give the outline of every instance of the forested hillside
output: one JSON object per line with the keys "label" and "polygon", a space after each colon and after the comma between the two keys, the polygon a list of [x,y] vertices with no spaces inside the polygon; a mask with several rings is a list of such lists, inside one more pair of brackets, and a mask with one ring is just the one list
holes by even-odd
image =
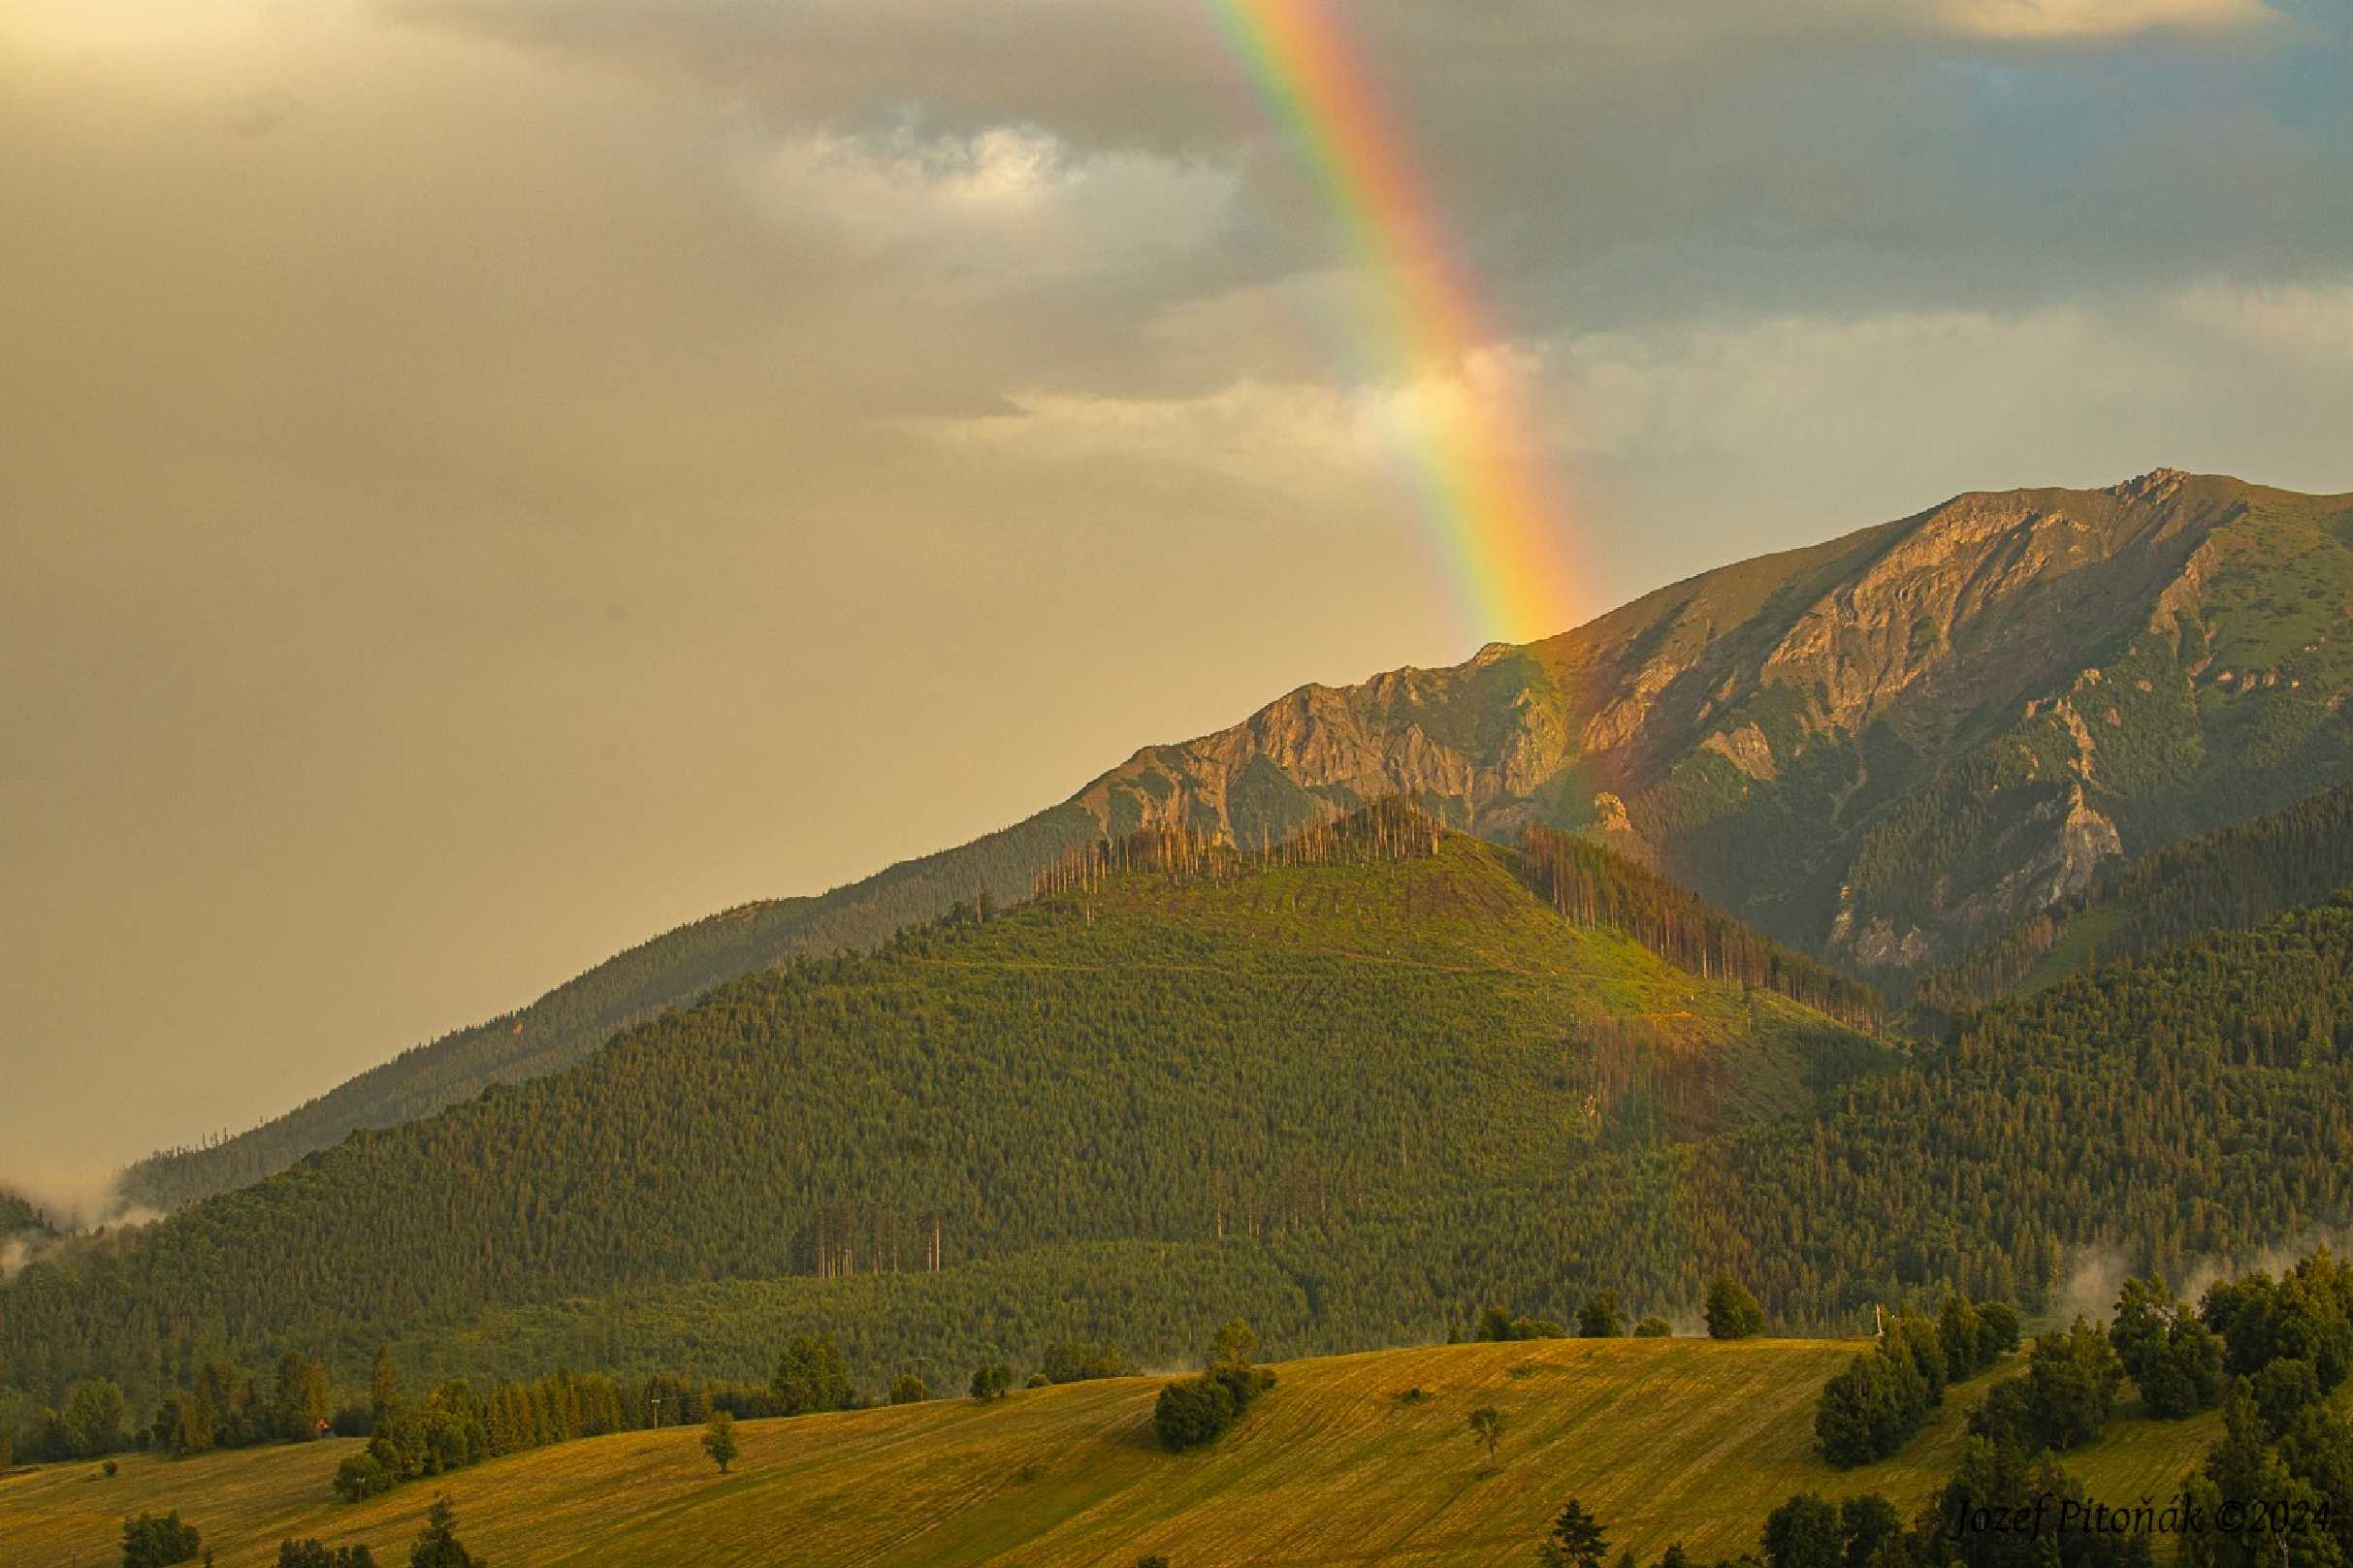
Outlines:
{"label": "forested hillside", "polygon": [[34,1205],[16,1193],[0,1189],[0,1240],[21,1232],[48,1229],[46,1219]]}
{"label": "forested hillside", "polygon": [[640,1371],[700,1353],[713,1373],[746,1376],[778,1334],[808,1327],[833,1333],[878,1375],[914,1353],[961,1362],[1074,1332],[1131,1332],[1146,1354],[1184,1344],[1176,1325],[1238,1301],[1284,1354],[1440,1335],[1485,1299],[1563,1318],[1599,1282],[1619,1291],[1630,1311],[1688,1312],[1720,1267],[1753,1284],[1783,1331],[1855,1331],[1875,1304],[1912,1299],[1933,1308],[1949,1284],[2044,1310],[2086,1248],[2116,1268],[2183,1280],[2203,1261],[2250,1254],[2353,1217],[2353,900],[2341,900],[2072,979],[1984,1009],[1951,1044],[1923,1046],[1900,1070],[1857,1078],[1822,1111],[1674,1145],[1613,1143],[1573,1163],[1565,1178],[1426,1190],[1406,1204],[1352,1208],[1338,1222],[1273,1235],[1122,1251],[1033,1251],[970,1276],[733,1282],[500,1312],[463,1336],[411,1342],[416,1364],[483,1374],[604,1353]]}
{"label": "forested hillside", "polygon": [[2248,926],[2353,884],[2353,786],[2341,786],[2201,838],[2161,847],[2110,869],[2083,892],[1971,951],[1960,961],[1922,976],[1913,996],[1917,1006],[1930,1014],[1951,1014],[2016,987],[2046,984],[2103,960],[2148,952],[2212,929]]}
{"label": "forested hillside", "polygon": [[[1319,1343],[1378,1344],[1477,1291],[1478,1276],[1443,1260],[1478,1244],[1454,1224],[1476,1195],[1574,1185],[1598,1150],[1658,1145],[1808,1109],[1821,1093],[1884,1058],[1879,1045],[1768,991],[1691,976],[1608,927],[1587,929],[1555,913],[1515,875],[1510,853],[1391,807],[1258,858],[1160,835],[1030,905],[909,933],[878,953],[811,960],[725,984],[693,1008],[638,1025],[582,1065],[391,1130],[363,1132],[273,1179],[198,1204],[154,1227],[28,1268],[0,1297],[0,1377],[48,1394],[100,1371],[147,1396],[215,1349],[254,1361],[290,1341],[350,1366],[383,1333],[463,1322],[487,1309],[697,1281],[797,1279],[869,1300],[877,1274],[920,1291],[929,1270],[990,1264],[1016,1296],[1050,1274],[1021,1261],[1074,1248],[1078,1271],[1147,1296],[1166,1281],[1110,1266],[1105,1249],[1146,1243],[1235,1249],[1261,1286],[1304,1298]],[[897,1335],[893,1354],[959,1350],[983,1328],[890,1309],[869,1333]],[[1206,1293],[1159,1315],[1187,1346],[1228,1308],[1230,1264],[1196,1267]],[[1599,1284],[1567,1251],[1551,1266]],[[1122,1334],[1137,1315],[1097,1296]]]}
{"label": "forested hillside", "polygon": [[615,956],[520,1009],[409,1050],[281,1117],[214,1144],[158,1152],[124,1172],[122,1193],[135,1203],[166,1209],[260,1179],[360,1128],[386,1127],[430,1113],[496,1083],[522,1082],[576,1062],[622,1029],[689,1003],[717,984],[802,954],[872,947],[903,926],[928,921],[957,899],[973,900],[984,892],[1003,902],[1021,895],[1041,863],[1095,832],[1087,815],[1065,806],[965,847],[912,861],[822,896],[747,905],[680,928]]}
{"label": "forested hillside", "polygon": [[0,1375],[48,1397],[101,1370],[145,1394],[222,1348],[252,1363],[288,1343],[352,1369],[395,1333],[412,1365],[513,1373],[557,1360],[757,1376],[783,1331],[832,1332],[871,1389],[903,1367],[1033,1357],[1048,1337],[1115,1337],[1144,1357],[1180,1356],[1228,1312],[1248,1314],[1282,1355],[1438,1337],[1487,1301],[1563,1318],[1590,1289],[1616,1289],[1630,1311],[1688,1312],[1719,1268],[1748,1279],[1783,1329],[1851,1328],[1874,1302],[1937,1296],[1947,1283],[2038,1306],[2078,1247],[2113,1241],[2131,1267],[2168,1272],[2347,1219],[2353,1197],[2353,902],[2339,900],[2001,1002],[1886,1072],[1883,1048],[1760,987],[1699,979],[1602,924],[1588,930],[1532,895],[1509,852],[1461,837],[1250,858],[1167,834],[1149,853],[1082,865],[1033,905],[910,933],[878,954],[811,961],[725,985],[695,1008],[640,1025],[582,1066],[340,1146],[145,1232],[30,1267],[0,1296]]}

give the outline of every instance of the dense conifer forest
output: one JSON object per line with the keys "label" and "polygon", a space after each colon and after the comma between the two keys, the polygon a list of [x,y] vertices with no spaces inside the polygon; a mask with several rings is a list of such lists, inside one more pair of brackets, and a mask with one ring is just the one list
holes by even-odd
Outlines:
{"label": "dense conifer forest", "polygon": [[687,925],[618,954],[520,1009],[417,1046],[263,1126],[200,1146],[164,1150],[133,1165],[123,1178],[123,1195],[135,1203],[165,1210],[262,1179],[357,1128],[386,1127],[430,1113],[475,1092],[484,1081],[520,1082],[580,1060],[617,1032],[691,1001],[714,985],[800,955],[873,947],[906,925],[927,921],[953,897],[1009,899],[1027,887],[1033,869],[1061,847],[1091,838],[1095,823],[1084,812],[1064,806],[959,848],[896,865],[872,878],[820,896],[749,904]]}
{"label": "dense conifer forest", "polygon": [[90,1377],[113,1378],[144,1404],[223,1355],[255,1368],[292,1348],[352,1375],[388,1334],[419,1375],[526,1376],[551,1365],[757,1378],[791,1332],[831,1334],[870,1395],[898,1375],[1036,1360],[1051,1339],[1113,1338],[1150,1365],[1182,1360],[1223,1318],[1247,1316],[1276,1356],[1443,1337],[1490,1301],[1563,1320],[1596,1290],[1614,1290],[1629,1315],[1689,1315],[1724,1269],[1753,1287],[1774,1330],[1855,1330],[1876,1303],[1937,1303],[1953,1287],[2041,1311],[2079,1248],[2111,1244],[2130,1268],[2168,1275],[2347,1218],[2353,1097],[2353,900],[2338,900],[2081,976],[1971,1014],[1950,1041],[1890,1048],[1762,987],[1675,969],[1608,923],[1563,918],[1508,850],[1371,816],[1362,837],[1273,864],[1174,836],[1095,855],[1030,904],[1000,913],[983,898],[866,956],[818,958],[725,984],[695,1008],[640,1024],[580,1067],[347,1142],[149,1229],[50,1255],[0,1292],[0,1379],[52,1404]]}
{"label": "dense conifer forest", "polygon": [[1915,1008],[1934,1024],[2021,985],[2047,982],[2101,960],[2150,952],[2210,929],[2248,926],[2353,884],[2353,786],[2342,786],[2197,839],[2157,848],[2129,861],[2111,862],[2091,888],[1972,950],[1955,963],[1922,975],[1912,994]]}
{"label": "dense conifer forest", "polygon": [[1877,1031],[1882,1021],[1882,1002],[1871,988],[1765,938],[1648,868],[1581,837],[1532,827],[1522,837],[1521,860],[1534,886],[1561,913],[1589,928],[1599,923],[1616,927],[1680,967],[1770,989],[1860,1029]]}

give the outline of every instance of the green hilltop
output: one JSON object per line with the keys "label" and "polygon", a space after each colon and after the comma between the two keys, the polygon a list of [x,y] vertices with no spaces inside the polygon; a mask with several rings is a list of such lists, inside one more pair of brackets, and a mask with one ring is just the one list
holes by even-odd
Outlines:
{"label": "green hilltop", "polygon": [[[0,1296],[0,1378],[53,1398],[72,1379],[100,1372],[124,1380],[138,1403],[212,1353],[252,1362],[295,1340],[349,1368],[393,1333],[451,1334],[484,1314],[730,1281],[813,1293],[819,1319],[883,1292],[874,1321],[845,1333],[873,1370],[922,1355],[955,1361],[989,1347],[993,1317],[915,1310],[981,1267],[1030,1323],[1045,1296],[1093,1300],[1090,1334],[1159,1322],[1138,1352],[1172,1356],[1233,1307],[1289,1324],[1294,1349],[1355,1348],[1438,1334],[1499,1277],[1478,1210],[1574,1185],[1612,1150],[1641,1156],[1807,1109],[1842,1082],[1891,1060],[1883,1045],[1769,989],[1678,969],[1619,930],[1566,918],[1530,889],[1514,854],[1400,807],[1380,808],[1262,857],[1149,833],[1099,856],[1072,884],[1004,912],[970,905],[868,955],[842,955],[749,976],[624,1033],[583,1064],[392,1129],[361,1132],[269,1180],[191,1205],[162,1223],[31,1267]],[[1594,1234],[1505,1266],[1544,1274],[1543,1296],[1621,1278],[1582,1260],[1670,1223],[1664,1168],[1580,1220]],[[1685,1249],[1661,1234],[1652,1294],[1663,1309],[1692,1298]]]}
{"label": "green hilltop", "polygon": [[[2341,1154],[2353,1131],[2353,901],[2312,906],[1988,1006],[1943,1041],[1885,1042],[1789,999],[1814,972],[1734,928],[1690,923],[1670,888],[1447,832],[1395,805],[1257,854],[1180,833],[1146,834],[1052,864],[1034,902],[999,912],[981,901],[884,946],[750,976],[625,1033],[583,1064],[320,1152],[284,1173],[99,1244],[68,1247],[0,1288],[0,1380],[49,1403],[91,1375],[120,1379],[139,1408],[219,1354],[255,1367],[292,1346],[353,1377],[388,1338],[413,1372],[511,1378],[551,1365],[759,1378],[783,1334],[824,1331],[845,1347],[861,1387],[1034,1357],[1050,1340],[1114,1338],[1149,1365],[1181,1360],[1227,1315],[1247,1315],[1283,1356],[1442,1338],[1486,1301],[1563,1320],[1590,1290],[1615,1289],[1630,1313],[1688,1314],[1718,1269],[1750,1281],[1782,1330],[1852,1332],[1879,1302],[1935,1301],[1949,1285],[2046,1311],[2079,1248],[2114,1246],[2125,1266],[2181,1277],[2202,1259],[2240,1254],[2353,1213]],[[1627,931],[1645,929],[1692,967],[1668,964]]]}

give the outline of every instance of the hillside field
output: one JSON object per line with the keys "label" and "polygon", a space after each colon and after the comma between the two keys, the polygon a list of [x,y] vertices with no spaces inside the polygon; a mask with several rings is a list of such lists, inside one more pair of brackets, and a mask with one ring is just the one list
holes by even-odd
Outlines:
{"label": "hillside field", "polygon": [[[1241,1426],[1207,1452],[1176,1457],[1156,1447],[1148,1422],[1161,1378],[1132,1378],[1025,1392],[986,1408],[964,1399],[741,1424],[742,1458],[724,1479],[700,1451],[698,1427],[621,1434],[520,1454],[354,1506],[332,1500],[328,1479],[356,1440],[216,1453],[182,1460],[130,1455],[111,1481],[88,1462],[50,1466],[0,1478],[0,1568],[114,1563],[124,1515],[178,1508],[225,1568],[271,1563],[281,1537],[367,1543],[384,1564],[401,1562],[438,1486],[452,1496],[466,1543],[499,1568],[673,1563],[930,1568],[1128,1568],[1144,1552],[1166,1553],[1175,1568],[1389,1563],[1430,1568],[1532,1561],[1532,1546],[1564,1499],[1580,1497],[1608,1526],[1611,1552],[1630,1546],[1646,1562],[1678,1539],[1702,1561],[1754,1549],[1765,1514],[1793,1491],[1881,1491],[1911,1513],[1956,1462],[1966,1414],[2000,1372],[1953,1389],[1937,1420],[1895,1459],[1841,1474],[1812,1453],[1812,1408],[1821,1382],[1857,1351],[1857,1342],[1675,1339],[1439,1345],[1282,1363],[1274,1389]],[[2212,1413],[2178,1424],[2120,1419],[2098,1445],[2065,1457],[2099,1497],[2167,1495],[2219,1433]],[[1465,1430],[1469,1410],[1491,1402],[1504,1414],[1506,1431],[1492,1465]]]}

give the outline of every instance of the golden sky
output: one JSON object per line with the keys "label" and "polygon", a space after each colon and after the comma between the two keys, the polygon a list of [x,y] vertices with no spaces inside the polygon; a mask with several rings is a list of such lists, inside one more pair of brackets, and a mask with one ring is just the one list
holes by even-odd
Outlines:
{"label": "golden sky", "polygon": [[[1223,725],[1296,684],[1466,657],[1475,646],[1395,467],[1401,388],[1363,380],[1347,350],[1366,286],[1194,2],[810,0],[0,0],[0,1175],[56,1180],[276,1111],[416,1042],[519,1004],[628,944],[742,899],[817,890],[1025,816],[1144,745]],[[1576,500],[1584,613],[1705,566],[1911,512],[1970,487],[2109,482],[2164,463],[2320,491],[2353,489],[2353,123],[2340,92],[2353,31],[2337,0],[1844,0],[1648,8],[1511,0],[1470,9],[1370,0],[1347,11],[1452,222]]]}

